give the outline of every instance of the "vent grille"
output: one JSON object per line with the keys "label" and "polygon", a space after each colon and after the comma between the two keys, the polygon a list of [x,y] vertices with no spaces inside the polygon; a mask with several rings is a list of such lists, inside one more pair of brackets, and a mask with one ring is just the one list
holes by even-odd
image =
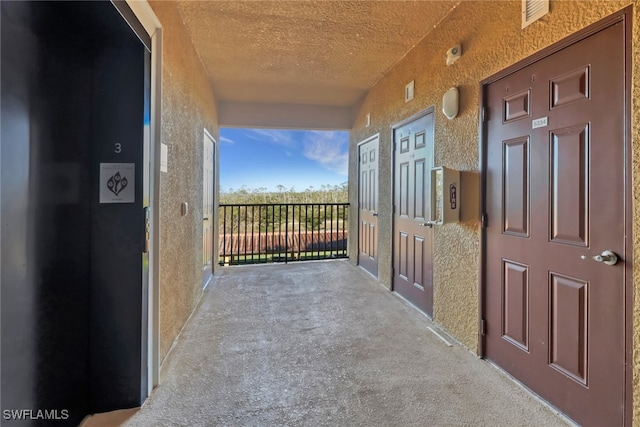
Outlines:
{"label": "vent grille", "polygon": [[545,15],[549,12],[549,0],[522,0],[522,29],[539,19]]}

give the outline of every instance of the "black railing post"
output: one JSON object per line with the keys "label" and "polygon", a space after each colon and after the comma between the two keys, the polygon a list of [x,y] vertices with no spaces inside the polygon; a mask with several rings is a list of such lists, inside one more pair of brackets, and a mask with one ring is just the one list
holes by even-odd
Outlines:
{"label": "black railing post", "polygon": [[223,205],[223,217],[222,215],[223,221],[223,228],[222,226],[223,232],[223,238],[222,243],[223,241],[222,260],[222,264],[220,265],[224,265],[224,263],[226,255],[227,248],[226,231],[226,221],[227,207]]}
{"label": "black railing post", "polygon": [[251,237],[250,241],[251,247],[251,260],[253,264],[255,261],[254,233],[255,223],[255,207],[253,204],[251,207],[252,214],[251,212]]}
{"label": "black railing post", "polygon": [[271,250],[272,260],[273,262],[273,258],[275,251],[274,247],[275,245],[275,205],[271,205],[272,211],[272,221],[271,225],[272,229],[272,235],[271,246],[272,244]]}
{"label": "black railing post", "polygon": [[262,224],[262,205],[259,205],[258,208],[258,259],[261,260],[261,254],[262,250],[261,241],[262,232],[261,228]]}
{"label": "black railing post", "polygon": [[[243,263],[246,264],[247,260],[247,253],[248,249],[247,242],[247,210],[248,206],[244,206],[244,216],[241,217],[244,221],[243,246],[244,250],[243,251],[243,257],[244,255]],[[240,213],[242,212],[242,206],[240,209]],[[239,215],[240,218],[240,214]]]}
{"label": "black railing post", "polygon": [[232,205],[228,207],[231,211],[231,218],[229,218],[229,222],[231,226],[231,231],[229,239],[230,242],[229,247],[229,251],[231,255],[229,257],[229,265],[233,265],[233,228],[235,224],[233,222],[233,210],[234,206]]}
{"label": "black railing post", "polygon": [[285,233],[284,237],[285,245],[285,264],[288,263],[288,209],[289,205],[285,205]]}
{"label": "black railing post", "polygon": [[325,258],[326,257],[327,247],[327,206],[325,203],[324,208],[324,235],[323,250],[325,254]]}
{"label": "black railing post", "polygon": [[348,204],[343,206],[343,215],[342,228],[342,232],[343,240],[345,240],[343,244],[342,253],[342,254],[345,258],[347,255],[347,243],[345,239],[345,223],[348,219],[348,212],[347,207],[348,209]]}

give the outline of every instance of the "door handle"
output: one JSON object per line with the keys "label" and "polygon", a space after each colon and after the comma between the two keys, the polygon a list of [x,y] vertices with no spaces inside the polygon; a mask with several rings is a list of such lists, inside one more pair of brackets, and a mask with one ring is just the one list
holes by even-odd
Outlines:
{"label": "door handle", "polygon": [[203,221],[208,221],[209,219],[209,217],[205,217],[204,216]]}
{"label": "door handle", "polygon": [[376,212],[372,212],[371,215],[377,217],[378,215],[378,213]]}
{"label": "door handle", "polygon": [[[618,256],[614,252],[609,250],[604,250],[600,255],[596,255],[590,258],[594,260],[594,261],[603,263],[607,265],[611,266],[615,265],[618,261]],[[581,255],[581,259],[585,260],[588,258],[586,255]]]}
{"label": "door handle", "polygon": [[433,222],[429,221],[424,223],[419,223],[418,225],[422,227],[427,227],[432,228],[434,224]]}

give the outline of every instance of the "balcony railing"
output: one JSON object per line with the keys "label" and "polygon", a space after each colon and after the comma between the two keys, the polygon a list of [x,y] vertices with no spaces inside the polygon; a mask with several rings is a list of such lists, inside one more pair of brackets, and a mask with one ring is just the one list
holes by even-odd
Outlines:
{"label": "balcony railing", "polygon": [[348,221],[348,203],[313,203],[309,204],[220,204],[219,265],[233,265],[327,259],[347,257]]}

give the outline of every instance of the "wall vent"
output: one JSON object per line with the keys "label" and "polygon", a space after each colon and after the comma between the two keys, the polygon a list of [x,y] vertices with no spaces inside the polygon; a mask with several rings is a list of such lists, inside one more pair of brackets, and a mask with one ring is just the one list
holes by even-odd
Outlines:
{"label": "wall vent", "polygon": [[522,29],[523,29],[540,18],[545,15],[549,12],[549,0],[522,0]]}

